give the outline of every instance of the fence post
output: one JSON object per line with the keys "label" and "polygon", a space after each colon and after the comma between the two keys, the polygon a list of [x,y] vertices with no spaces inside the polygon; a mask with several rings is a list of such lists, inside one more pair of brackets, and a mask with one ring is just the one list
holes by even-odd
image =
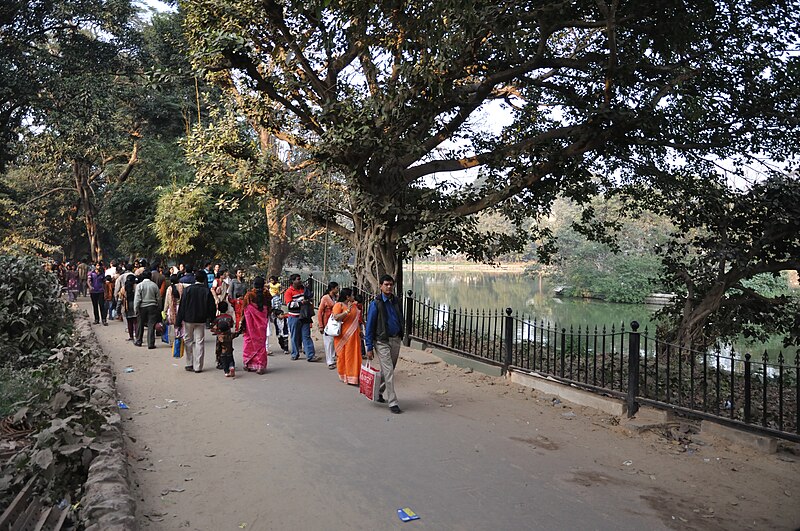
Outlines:
{"label": "fence post", "polygon": [[561,339],[561,343],[560,345],[561,349],[560,354],[560,365],[559,374],[562,379],[565,375],[565,366],[566,336],[566,328],[562,327]]}
{"label": "fence post", "polygon": [[[751,355],[748,353],[745,354],[744,371],[744,422],[749,424],[751,420]],[[766,408],[766,400],[764,405]],[[731,407],[733,410],[733,403]]]}
{"label": "fence post", "polygon": [[638,332],[639,324],[637,321],[631,321],[631,332],[629,332],[629,343],[628,382],[627,403],[628,417],[631,418],[635,415],[639,408],[636,398],[639,393],[640,349],[640,333]]}
{"label": "fence post", "polygon": [[456,336],[457,330],[456,309],[450,308],[448,325],[450,330],[450,348],[456,351]]}
{"label": "fence post", "polygon": [[405,315],[405,326],[404,337],[403,342],[406,347],[410,347],[411,338],[411,334],[413,327],[413,300],[412,296],[413,294],[412,290],[408,290],[406,294]]}
{"label": "fence post", "polygon": [[512,363],[513,359],[513,353],[514,321],[512,315],[513,310],[510,307],[505,309],[506,316],[504,318],[504,339],[503,337],[504,349],[503,374],[507,374]]}

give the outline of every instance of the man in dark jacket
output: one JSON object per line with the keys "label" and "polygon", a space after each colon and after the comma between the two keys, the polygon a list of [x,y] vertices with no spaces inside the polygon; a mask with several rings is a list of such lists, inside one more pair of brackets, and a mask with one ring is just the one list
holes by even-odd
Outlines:
{"label": "man in dark jacket", "polygon": [[397,414],[401,413],[394,387],[394,369],[398,361],[404,326],[404,320],[401,305],[397,297],[393,294],[394,280],[390,275],[383,275],[380,279],[380,294],[375,297],[368,310],[365,334],[365,340],[368,359],[373,360],[373,349],[377,354],[381,370],[381,384],[378,402],[384,402],[383,395],[385,391],[391,412]]}
{"label": "man in dark jacket", "polygon": [[185,348],[186,360],[185,370],[199,373],[203,370],[205,324],[209,319],[213,319],[216,314],[216,306],[213,295],[207,286],[207,278],[204,272],[198,272],[195,278],[195,283],[184,289],[178,311],[175,325],[178,330],[182,325]]}

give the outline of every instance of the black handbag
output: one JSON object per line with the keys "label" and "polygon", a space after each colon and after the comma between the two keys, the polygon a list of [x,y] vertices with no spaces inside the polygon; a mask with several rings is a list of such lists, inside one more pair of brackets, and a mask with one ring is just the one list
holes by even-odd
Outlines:
{"label": "black handbag", "polygon": [[314,316],[314,311],[311,303],[307,301],[303,301],[300,306],[299,317],[300,322],[305,323],[312,323]]}

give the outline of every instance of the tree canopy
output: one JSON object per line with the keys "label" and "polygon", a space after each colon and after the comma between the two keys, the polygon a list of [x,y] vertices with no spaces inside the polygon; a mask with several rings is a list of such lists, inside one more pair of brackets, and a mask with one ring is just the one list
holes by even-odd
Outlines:
{"label": "tree canopy", "polygon": [[[273,194],[283,188],[303,217],[349,238],[356,249],[361,280],[373,283],[385,270],[401,276],[401,258],[432,243],[484,260],[517,245],[531,234],[483,234],[476,238],[476,213],[498,209],[519,226],[525,217],[545,212],[558,193],[582,201],[595,192],[623,181],[645,180],[663,189],[675,185],[670,176],[678,167],[708,170],[721,159],[743,164],[766,157],[779,164],[795,155],[798,138],[797,55],[790,52],[797,41],[800,13],[796,3],[722,0],[638,2],[469,2],[442,0],[434,2],[238,1],[202,0],[182,3],[193,62],[215,81],[236,87],[244,115],[257,117],[264,129],[291,149],[284,171],[271,176]],[[319,190],[327,182],[338,192],[332,205]],[[473,167],[481,173],[478,180],[465,173]],[[491,128],[480,121],[506,122]]]}

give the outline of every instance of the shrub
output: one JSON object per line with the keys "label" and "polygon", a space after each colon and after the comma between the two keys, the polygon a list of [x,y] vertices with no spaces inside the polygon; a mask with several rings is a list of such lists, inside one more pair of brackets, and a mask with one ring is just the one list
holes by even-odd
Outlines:
{"label": "shrub", "polygon": [[65,302],[60,296],[61,288],[55,275],[44,270],[37,259],[29,256],[0,255],[0,365],[10,365],[17,368],[36,366],[50,356],[50,350],[63,344],[69,337],[70,316]]}

